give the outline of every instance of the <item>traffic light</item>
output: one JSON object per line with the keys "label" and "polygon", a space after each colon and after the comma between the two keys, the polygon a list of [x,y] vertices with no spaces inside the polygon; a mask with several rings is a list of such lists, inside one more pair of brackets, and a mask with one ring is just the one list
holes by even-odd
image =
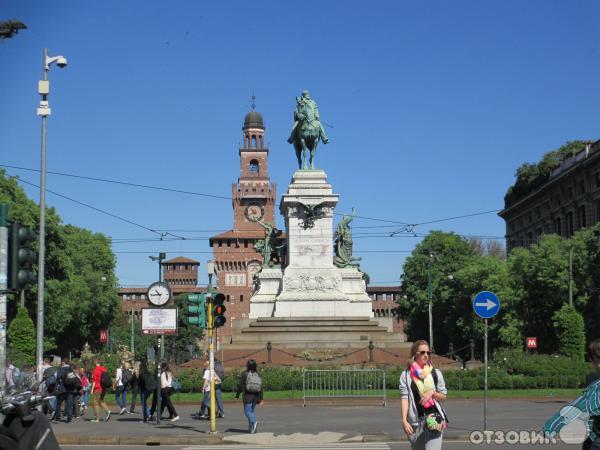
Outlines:
{"label": "traffic light", "polygon": [[32,269],[33,264],[37,258],[37,253],[31,249],[32,242],[36,237],[36,233],[30,229],[23,226],[14,220],[10,229],[9,261],[8,274],[9,279],[8,286],[10,290],[17,290],[26,289],[27,287],[36,283],[37,278]]}
{"label": "traffic light", "polygon": [[213,318],[213,328],[217,328],[223,326],[226,322],[225,314],[226,308],[224,305],[225,295],[221,293],[215,293],[213,296],[212,306]]}
{"label": "traffic light", "polygon": [[188,303],[187,309],[189,313],[187,319],[189,324],[197,325],[201,328],[206,328],[206,294],[202,293],[193,293],[191,294],[182,294],[177,296],[177,299],[181,299],[187,301]]}

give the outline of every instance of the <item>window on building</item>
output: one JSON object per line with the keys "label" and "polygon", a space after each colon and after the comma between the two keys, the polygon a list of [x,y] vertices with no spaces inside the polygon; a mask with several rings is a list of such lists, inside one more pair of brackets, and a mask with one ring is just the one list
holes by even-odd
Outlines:
{"label": "window on building", "polygon": [[145,294],[141,294],[141,296],[140,296],[142,300],[145,300],[146,299],[146,295]]}
{"label": "window on building", "polygon": [[226,297],[226,301],[229,302],[230,302],[230,295],[227,295]]}
{"label": "window on building", "polygon": [[595,185],[596,188],[600,187],[600,172],[596,172],[594,175]]}
{"label": "window on building", "polygon": [[585,205],[583,205],[578,208],[579,222],[580,229],[587,226],[586,215],[586,209]]}
{"label": "window on building", "polygon": [[127,294],[123,294],[123,300],[127,300],[129,299],[129,295]]}
{"label": "window on building", "polygon": [[218,243],[218,247],[222,247],[222,240],[219,240]]}
{"label": "window on building", "polygon": [[257,160],[253,159],[254,160],[251,160],[248,167],[248,171],[251,173],[257,173],[258,175],[259,169],[259,164]]}
{"label": "window on building", "polygon": [[570,187],[568,189],[568,194],[567,194],[569,199],[572,199],[573,197],[573,189],[574,188]]}
{"label": "window on building", "polygon": [[240,295],[240,302],[243,302],[244,300],[244,296],[242,295]]}
{"label": "window on building", "polygon": [[567,214],[567,237],[571,237],[574,233],[574,220],[573,213],[572,211]]}
{"label": "window on building", "polygon": [[579,185],[579,192],[581,193],[585,193],[585,180],[580,180]]}
{"label": "window on building", "polygon": [[136,298],[136,294],[132,294],[131,297],[132,300],[135,300]]}

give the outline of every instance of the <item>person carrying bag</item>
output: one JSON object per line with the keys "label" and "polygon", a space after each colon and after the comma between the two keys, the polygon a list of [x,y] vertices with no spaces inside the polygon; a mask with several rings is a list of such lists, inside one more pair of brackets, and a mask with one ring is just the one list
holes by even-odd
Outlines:
{"label": "person carrying bag", "polygon": [[447,425],[448,419],[445,411],[440,403],[446,399],[447,391],[442,373],[439,369],[434,368],[430,359],[431,352],[427,341],[419,340],[411,346],[411,358],[408,363],[407,369],[400,374],[401,414],[402,426],[410,441],[412,450],[436,450],[441,449],[443,432]]}

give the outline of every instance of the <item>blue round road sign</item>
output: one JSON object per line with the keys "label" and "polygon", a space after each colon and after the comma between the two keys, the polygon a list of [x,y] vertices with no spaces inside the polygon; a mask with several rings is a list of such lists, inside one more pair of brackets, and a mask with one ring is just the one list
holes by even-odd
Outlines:
{"label": "blue round road sign", "polygon": [[500,307],[500,301],[498,297],[493,293],[488,291],[482,291],[477,294],[473,300],[472,304],[475,312],[478,315],[482,318],[487,319],[494,317],[499,311]]}

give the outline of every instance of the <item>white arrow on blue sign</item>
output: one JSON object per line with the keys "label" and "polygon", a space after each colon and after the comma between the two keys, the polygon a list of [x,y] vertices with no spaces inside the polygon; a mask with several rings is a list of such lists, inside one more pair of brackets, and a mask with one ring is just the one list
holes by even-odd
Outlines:
{"label": "white arrow on blue sign", "polygon": [[482,318],[487,319],[494,317],[499,311],[500,307],[500,301],[498,297],[493,293],[488,291],[483,291],[478,293],[472,301],[474,312]]}

